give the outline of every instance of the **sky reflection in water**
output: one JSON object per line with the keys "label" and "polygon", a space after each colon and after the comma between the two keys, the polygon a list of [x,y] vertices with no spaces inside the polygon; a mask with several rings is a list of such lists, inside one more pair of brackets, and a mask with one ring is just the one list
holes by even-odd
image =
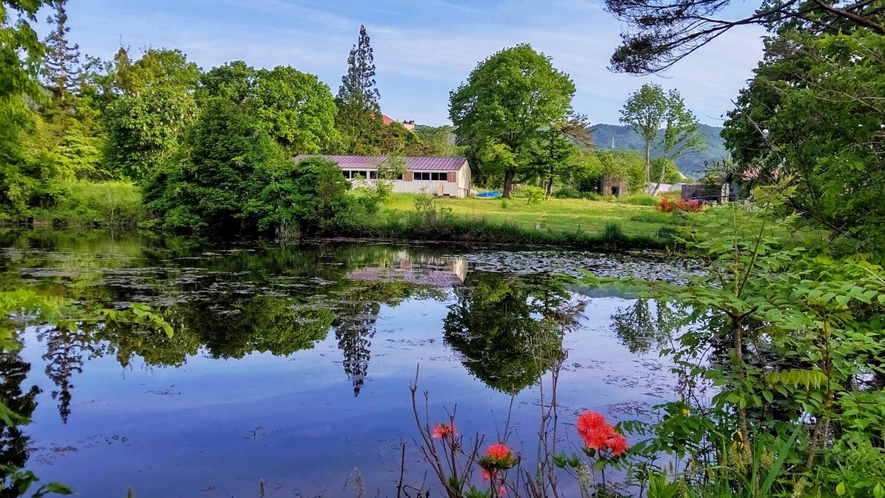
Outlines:
{"label": "sky reflection in water", "polygon": [[[661,399],[673,396],[673,380],[652,346],[648,354],[632,354],[612,328],[612,317],[634,301],[608,296],[590,297],[545,275],[529,275],[549,266],[550,253],[464,253],[439,249],[344,245],[284,249],[258,246],[210,247],[187,241],[146,239],[126,234],[0,233],[3,288],[13,288],[25,282],[47,288],[66,288],[77,297],[113,306],[132,301],[158,305],[177,331],[172,341],[111,325],[64,337],[59,332],[32,326],[20,334],[25,346],[19,356],[32,367],[21,387],[40,386],[32,424],[23,430],[30,453],[27,464],[42,480],[69,483],[82,497],[124,496],[129,485],[141,496],[256,496],[260,479],[267,481],[268,496],[356,496],[355,488],[342,489],[357,467],[368,489],[389,496],[397,482],[401,440],[409,442],[416,436],[407,386],[421,363],[420,388],[429,390],[433,415],[441,419],[457,403],[459,431],[486,433],[488,445],[506,418],[511,392],[515,393],[512,445],[531,454],[538,422],[537,389],[531,385],[531,356],[519,339],[545,314],[561,323],[569,312],[573,322],[561,341],[566,351],[559,391],[562,418],[568,422],[583,408],[601,411],[617,420],[638,418]],[[561,265],[668,273],[673,269],[658,263],[582,254],[557,254]],[[408,479],[419,482],[427,469],[412,447],[406,461]],[[554,333],[551,348],[560,349]]]}

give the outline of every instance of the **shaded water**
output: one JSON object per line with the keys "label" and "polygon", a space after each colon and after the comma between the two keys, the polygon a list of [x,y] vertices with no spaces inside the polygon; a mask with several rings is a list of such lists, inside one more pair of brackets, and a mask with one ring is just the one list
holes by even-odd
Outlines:
{"label": "shaded water", "polygon": [[[74,334],[34,324],[21,330],[22,351],[0,358],[1,394],[9,405],[31,417],[34,424],[4,434],[3,463],[28,467],[45,481],[63,481],[84,497],[123,497],[130,485],[138,496],[257,496],[259,480],[267,481],[267,496],[357,496],[353,480],[357,468],[369,496],[392,496],[399,476],[401,443],[417,436],[407,387],[420,363],[419,388],[429,390],[433,417],[440,421],[457,404],[459,431],[485,433],[489,442],[503,426],[513,397],[511,444],[528,457],[535,446],[539,417],[537,379],[565,354],[558,393],[562,419],[569,423],[582,409],[598,410],[617,420],[649,417],[651,406],[674,395],[674,381],[656,352],[654,311],[623,297],[588,292],[550,276],[549,271],[577,273],[584,269],[611,276],[632,274],[671,279],[675,269],[662,262],[580,253],[538,252],[468,252],[438,248],[355,245],[327,245],[291,248],[255,245],[209,246],[184,239],[161,239],[96,232],[0,232],[0,283],[5,291],[25,284],[92,303],[118,308],[137,301],[155,306],[176,330],[172,339],[122,324],[84,326]],[[406,480],[418,484],[428,469],[411,443],[406,457]]]}

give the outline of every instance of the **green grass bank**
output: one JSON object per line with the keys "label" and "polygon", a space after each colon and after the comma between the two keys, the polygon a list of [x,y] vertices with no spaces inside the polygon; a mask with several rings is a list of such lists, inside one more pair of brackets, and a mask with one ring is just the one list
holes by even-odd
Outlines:
{"label": "green grass bank", "polygon": [[[374,213],[346,216],[331,229],[318,235],[322,237],[399,240],[483,244],[554,246],[606,250],[657,250],[665,248],[680,221],[678,217],[655,211],[646,198],[625,199],[618,202],[580,199],[548,199],[530,205],[526,199],[461,199],[441,198],[433,200],[429,211],[419,207],[419,195],[395,194]],[[126,182],[106,182],[94,183],[70,182],[62,185],[62,193],[54,207],[36,209],[30,223],[58,228],[86,227],[136,229],[153,227],[151,214],[144,208],[138,187]]]}

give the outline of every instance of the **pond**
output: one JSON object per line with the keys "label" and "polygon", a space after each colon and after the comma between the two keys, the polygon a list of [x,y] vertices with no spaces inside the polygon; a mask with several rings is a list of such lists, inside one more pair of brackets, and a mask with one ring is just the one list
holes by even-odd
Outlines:
{"label": "pond", "polygon": [[[0,394],[7,404],[33,420],[32,424],[4,432],[3,463],[31,468],[42,480],[68,483],[82,497],[123,497],[131,486],[137,497],[256,496],[263,480],[267,496],[357,496],[357,479],[370,496],[392,496],[400,475],[402,442],[406,443],[405,480],[416,484],[431,477],[413,441],[417,436],[409,388],[420,363],[419,391],[429,391],[431,419],[442,421],[457,406],[458,431],[494,440],[509,417],[511,433],[508,443],[527,458],[537,445],[539,379],[559,363],[558,406],[566,428],[583,409],[598,410],[614,421],[649,418],[653,405],[676,396],[676,384],[656,347],[666,334],[665,307],[612,294],[592,292],[551,275],[589,270],[605,275],[637,275],[669,279],[681,270],[661,260],[569,252],[468,251],[441,247],[330,244],[284,247],[268,244],[208,245],[194,240],[102,232],[0,231],[0,280],[4,291],[25,285],[116,309],[139,302],[154,306],[175,329],[173,338],[117,323],[83,326],[74,333],[30,323],[17,333],[24,348],[0,358],[3,378]],[[563,445],[577,439],[563,430]]]}

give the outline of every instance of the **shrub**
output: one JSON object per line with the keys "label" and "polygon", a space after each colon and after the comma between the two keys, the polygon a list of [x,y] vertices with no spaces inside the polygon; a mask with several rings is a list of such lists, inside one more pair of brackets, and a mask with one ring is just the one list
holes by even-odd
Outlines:
{"label": "shrub", "polygon": [[531,205],[539,203],[547,198],[544,190],[542,188],[533,186],[526,186],[519,189],[520,197],[526,198],[527,204]]}
{"label": "shrub", "polygon": [[702,211],[705,209],[705,203],[695,200],[684,200],[680,199],[675,202],[666,197],[660,198],[660,200],[656,209],[660,212],[667,213],[679,212],[694,213]]}
{"label": "shrub", "polygon": [[142,204],[142,197],[139,191],[131,182],[101,182],[97,183],[77,182],[69,182],[61,185],[64,195],[60,196],[57,205],[47,213],[54,219],[77,224],[95,224],[119,226],[135,226],[146,219],[146,212]]}
{"label": "shrub", "polygon": [[579,191],[571,187],[562,187],[557,190],[553,193],[553,197],[555,198],[576,199],[583,198],[586,194]]}
{"label": "shrub", "polygon": [[[317,157],[305,159],[296,164],[290,164],[277,171],[272,175],[268,185],[262,190],[256,202],[251,203],[246,213],[253,214],[258,220],[258,230],[264,232],[271,231],[285,223],[297,229],[299,233],[313,233],[325,230],[333,226],[338,215],[346,209],[350,200],[345,193],[351,188],[350,182],[344,177],[336,163]],[[377,200],[365,202],[373,205],[377,212]],[[371,195],[363,199],[372,199]]]}
{"label": "shrub", "polygon": [[607,222],[604,227],[603,234],[603,240],[607,243],[611,243],[620,242],[628,239],[622,228],[620,224],[616,222]]}

